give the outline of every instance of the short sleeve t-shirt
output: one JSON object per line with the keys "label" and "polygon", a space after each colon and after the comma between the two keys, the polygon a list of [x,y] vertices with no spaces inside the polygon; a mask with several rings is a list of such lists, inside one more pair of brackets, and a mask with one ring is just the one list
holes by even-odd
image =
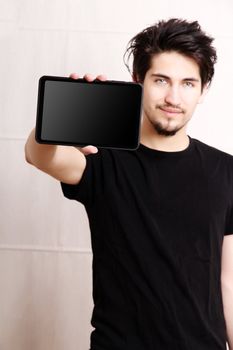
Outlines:
{"label": "short sleeve t-shirt", "polygon": [[189,137],[189,145],[185,150],[174,152],[167,152],[151,149],[142,144],[136,151],[99,149],[98,153],[86,156],[87,163],[81,181],[76,185],[61,184],[64,195],[68,198],[79,201],[85,206],[89,221],[93,254],[93,290],[94,308],[91,322],[94,329],[91,335],[91,350],[226,350],[226,325],[224,316],[220,281],[222,244],[224,235],[233,234],[233,156]]}

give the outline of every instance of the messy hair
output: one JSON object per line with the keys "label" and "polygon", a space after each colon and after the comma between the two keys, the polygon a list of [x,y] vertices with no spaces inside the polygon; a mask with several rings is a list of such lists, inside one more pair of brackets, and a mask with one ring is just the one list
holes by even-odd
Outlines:
{"label": "messy hair", "polygon": [[[203,85],[210,85],[214,74],[214,65],[217,60],[216,49],[211,45],[214,39],[203,31],[197,21],[189,22],[182,19],[173,18],[166,21],[162,20],[155,24],[143,30],[136,35],[129,41],[124,57],[124,62],[134,80],[143,83],[146,73],[150,68],[152,58],[157,54],[165,52],[174,51],[193,59],[199,67],[200,75],[203,89]],[[132,72],[129,67],[129,59],[133,55]]]}

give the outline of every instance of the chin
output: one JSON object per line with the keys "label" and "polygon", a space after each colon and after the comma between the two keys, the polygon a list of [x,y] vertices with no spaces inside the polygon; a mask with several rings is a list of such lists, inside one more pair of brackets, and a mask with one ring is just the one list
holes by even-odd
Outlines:
{"label": "chin", "polygon": [[168,131],[170,130],[161,129],[157,130],[159,129],[155,129],[158,134],[164,136],[169,136],[167,137],[172,136],[173,136],[179,131],[177,130],[172,130]]}
{"label": "chin", "polygon": [[172,129],[168,129],[168,128],[162,126],[162,124],[158,122],[159,123],[153,123],[153,126],[155,130],[159,135],[168,136],[173,136],[180,130],[184,127],[184,125],[180,126],[173,127]]}

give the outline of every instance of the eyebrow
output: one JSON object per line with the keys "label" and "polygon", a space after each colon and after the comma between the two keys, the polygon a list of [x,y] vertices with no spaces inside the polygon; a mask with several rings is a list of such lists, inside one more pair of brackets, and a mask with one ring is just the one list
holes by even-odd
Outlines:
{"label": "eyebrow", "polygon": [[[154,73],[150,75],[153,77],[158,77],[163,78],[168,80],[172,80],[171,79],[170,77],[163,74],[157,73],[156,74]],[[188,81],[199,82],[200,80],[196,78],[191,77],[189,78],[185,78],[181,80],[183,81]]]}

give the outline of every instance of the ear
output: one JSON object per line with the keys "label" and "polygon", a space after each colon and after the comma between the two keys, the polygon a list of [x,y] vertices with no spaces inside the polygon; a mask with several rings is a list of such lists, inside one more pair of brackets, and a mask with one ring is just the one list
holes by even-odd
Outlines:
{"label": "ear", "polygon": [[201,104],[204,100],[205,97],[209,90],[209,86],[208,85],[204,85],[203,89],[198,101],[198,104]]}

